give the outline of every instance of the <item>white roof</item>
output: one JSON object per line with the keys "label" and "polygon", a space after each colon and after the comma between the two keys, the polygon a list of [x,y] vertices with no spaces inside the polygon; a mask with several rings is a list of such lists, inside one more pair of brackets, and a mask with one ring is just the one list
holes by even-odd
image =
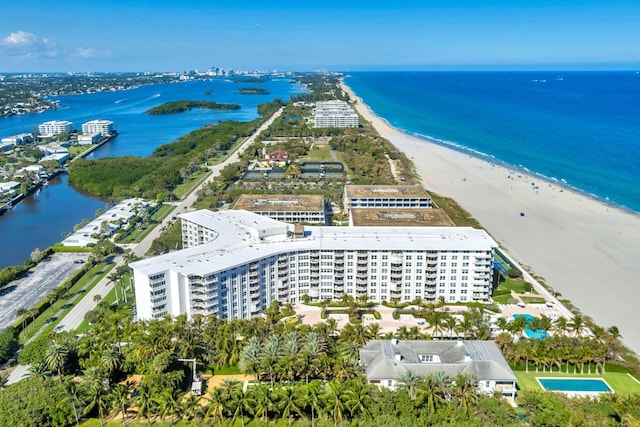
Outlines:
{"label": "white roof", "polygon": [[147,275],[162,271],[172,270],[186,274],[206,274],[244,264],[250,261],[297,250],[367,250],[377,248],[384,250],[415,250],[422,249],[443,251],[452,250],[489,251],[497,245],[486,232],[468,227],[348,227],[308,226],[304,228],[306,236],[299,238],[292,238],[293,226],[276,220],[246,211],[234,210],[214,212],[203,210],[180,215],[181,218],[197,223],[215,231],[216,235],[213,240],[202,245],[158,256],[131,265]]}

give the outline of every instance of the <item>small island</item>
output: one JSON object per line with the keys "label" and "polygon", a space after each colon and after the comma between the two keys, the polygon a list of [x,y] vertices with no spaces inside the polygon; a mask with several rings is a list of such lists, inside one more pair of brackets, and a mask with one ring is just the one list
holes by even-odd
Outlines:
{"label": "small island", "polygon": [[178,100],[180,101],[173,101],[165,103],[147,110],[146,113],[154,115],[167,114],[173,114],[182,112],[197,108],[215,110],[236,110],[241,108],[240,105],[234,104],[222,104],[211,101]]}
{"label": "small island", "polygon": [[250,78],[234,78],[232,81],[235,83],[263,83],[265,80],[263,78],[259,77],[254,77]]}
{"label": "small island", "polygon": [[260,88],[239,88],[238,91],[239,94],[260,95],[266,95],[270,94],[270,92],[264,89]]}

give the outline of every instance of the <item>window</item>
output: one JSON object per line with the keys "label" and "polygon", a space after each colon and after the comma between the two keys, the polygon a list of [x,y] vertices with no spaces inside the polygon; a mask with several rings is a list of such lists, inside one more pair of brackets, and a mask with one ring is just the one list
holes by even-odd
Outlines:
{"label": "window", "polygon": [[434,361],[434,356],[430,354],[420,354],[419,357],[421,363],[433,363]]}

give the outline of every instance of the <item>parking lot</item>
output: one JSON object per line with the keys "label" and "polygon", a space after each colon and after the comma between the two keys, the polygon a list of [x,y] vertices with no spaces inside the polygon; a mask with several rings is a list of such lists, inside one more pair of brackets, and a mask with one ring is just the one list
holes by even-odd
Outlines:
{"label": "parking lot", "polygon": [[0,291],[0,330],[16,322],[16,311],[21,308],[31,309],[39,303],[46,295],[83,266],[89,255],[88,253],[56,253],[33,268],[27,276],[13,282],[6,288]]}

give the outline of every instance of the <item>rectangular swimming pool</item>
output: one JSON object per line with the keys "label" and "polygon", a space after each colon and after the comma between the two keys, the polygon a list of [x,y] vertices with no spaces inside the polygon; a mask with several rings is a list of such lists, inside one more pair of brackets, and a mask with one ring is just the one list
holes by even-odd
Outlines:
{"label": "rectangular swimming pool", "polygon": [[545,390],[572,393],[611,393],[612,389],[608,385],[602,378],[537,378],[538,381]]}

